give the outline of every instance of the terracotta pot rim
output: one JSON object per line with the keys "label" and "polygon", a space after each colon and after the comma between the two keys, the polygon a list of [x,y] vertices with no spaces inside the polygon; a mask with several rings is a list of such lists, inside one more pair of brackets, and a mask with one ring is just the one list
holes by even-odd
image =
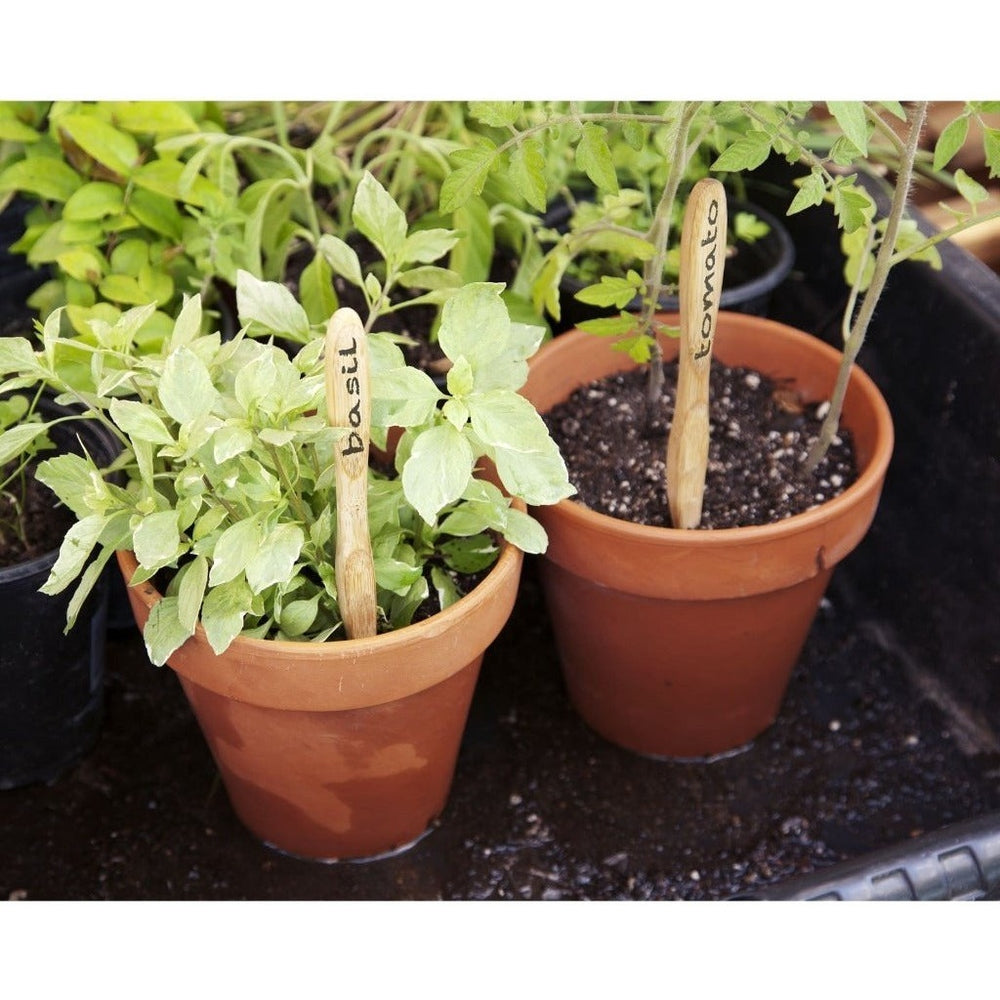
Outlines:
{"label": "terracotta pot rim", "polygon": [[[496,563],[479,585],[448,608],[423,621],[370,638],[315,642],[252,638],[239,635],[222,654],[214,654],[200,621],[194,634],[169,659],[169,666],[178,674],[225,697],[272,708],[296,710],[345,710],[387,703],[436,685],[481,657],[508,620],[517,592],[523,553],[511,543],[503,542]],[[134,605],[140,604],[145,617],[162,596],[149,581],[127,588]],[[133,552],[120,550],[116,556],[126,582],[138,566]]]}
{"label": "terracotta pot rim", "polygon": [[[864,371],[855,365],[850,380],[859,387],[872,407],[879,427],[879,446],[853,484],[836,497],[808,510],[771,524],[712,529],[686,529],[640,524],[595,511],[571,498],[561,500],[552,511],[593,531],[616,536],[626,535],[638,542],[655,545],[671,540],[683,540],[685,544],[708,548],[739,545],[756,545],[765,540],[805,531],[851,507],[868,494],[879,489],[892,456],[894,432],[890,411],[875,383]],[[841,354],[829,345],[808,333],[770,319],[720,310],[718,324],[761,325],[773,335],[809,343],[819,353],[839,362]],[[562,334],[543,346],[537,357],[541,359],[573,351],[576,343],[593,339],[593,335],[577,328]],[[678,321],[676,313],[658,313],[657,318],[668,323]]]}

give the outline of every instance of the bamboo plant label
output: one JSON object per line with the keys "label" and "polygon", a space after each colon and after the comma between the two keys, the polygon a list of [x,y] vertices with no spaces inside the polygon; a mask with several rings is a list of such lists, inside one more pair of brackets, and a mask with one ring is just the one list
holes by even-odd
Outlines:
{"label": "bamboo plant label", "polygon": [[339,308],[332,317],[326,331],[326,395],[329,421],[334,427],[346,428],[346,434],[338,440],[335,452],[335,470],[337,505],[337,523],[335,557],[335,575],[339,604],[348,638],[365,638],[375,636],[377,613],[374,568],[368,521],[368,464],[370,433],[370,405],[367,340],[360,318],[353,309]]}
{"label": "bamboo plant label", "polygon": [[709,441],[709,376],[722,287],[727,235],[727,211],[725,190],[720,182],[706,177],[695,185],[687,202],[682,230],[679,290],[680,326],[680,345],[676,402],[667,448],[667,493],[673,527],[687,529],[697,527],[701,519]]}

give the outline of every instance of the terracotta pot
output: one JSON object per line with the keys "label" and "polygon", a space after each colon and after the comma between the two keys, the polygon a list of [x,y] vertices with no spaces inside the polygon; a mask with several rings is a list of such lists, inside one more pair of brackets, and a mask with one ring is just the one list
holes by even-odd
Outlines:
{"label": "terracotta pot", "polygon": [[[717,530],[680,530],[639,525],[591,511],[572,499],[534,512],[549,533],[549,547],[539,567],[570,698],[588,725],[613,742],[642,754],[670,757],[702,757],[738,749],[772,724],[834,566],[858,545],[873,519],[892,449],[893,433],[889,410],[873,382],[857,368],[850,379],[842,424],[853,433],[860,470],[859,480],[837,498],[817,508],[771,525]],[[724,312],[720,314],[714,357],[727,364],[750,366],[771,376],[792,377],[807,400],[829,399],[841,355],[815,337],[760,317]],[[588,382],[634,366],[626,354],[609,349],[607,341],[576,330],[555,339],[534,357],[523,393],[543,413]],[[676,357],[677,341],[664,340],[665,357]]]}
{"label": "terracotta pot", "polygon": [[[428,831],[446,804],[468,711],[484,652],[506,623],[514,605],[523,557],[519,549],[505,544],[491,573],[471,592],[435,617],[375,638],[311,643],[237,638],[221,656],[214,654],[201,627],[170,659],[217,764],[236,814],[258,838],[289,855],[325,861],[369,858],[397,852],[415,843]],[[161,595],[148,583],[128,588],[133,611],[140,629]],[[117,557],[124,578],[129,580],[137,565],[134,554],[122,551]]]}

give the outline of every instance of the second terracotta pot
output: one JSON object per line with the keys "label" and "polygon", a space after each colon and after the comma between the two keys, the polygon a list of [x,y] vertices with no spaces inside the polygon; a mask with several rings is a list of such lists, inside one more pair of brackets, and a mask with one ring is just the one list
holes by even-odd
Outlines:
{"label": "second terracotta pot", "polygon": [[[534,512],[549,534],[549,548],[540,563],[540,572],[568,691],[575,707],[589,725],[612,742],[642,754],[667,757],[704,757],[738,749],[765,730],[774,720],[834,567],[860,543],[874,517],[892,450],[893,434],[889,410],[872,380],[856,367],[851,376],[842,423],[853,434],[860,475],[842,495],[816,508],[771,525],[717,530],[682,530],[644,526],[597,513],[570,499]],[[723,312],[719,317],[715,356],[729,366],[747,366],[778,378],[791,378],[806,400],[829,399],[841,355],[813,336],[764,318]],[[610,350],[606,340],[573,330],[546,345],[532,361],[524,394],[543,414],[588,382],[634,366],[628,355]],[[663,343],[666,358],[676,357],[676,341]]]}
{"label": "second terracotta pot", "polygon": [[[377,638],[310,643],[237,638],[221,656],[213,652],[201,627],[170,659],[218,767],[235,813],[259,839],[290,855],[324,861],[370,858],[400,851],[422,837],[445,807],[471,700],[485,650],[502,629],[514,607],[523,553],[506,544],[491,572],[473,591],[434,617]],[[140,630],[161,596],[149,582],[128,588],[129,598]],[[128,581],[138,565],[132,552],[117,555],[123,576]]]}

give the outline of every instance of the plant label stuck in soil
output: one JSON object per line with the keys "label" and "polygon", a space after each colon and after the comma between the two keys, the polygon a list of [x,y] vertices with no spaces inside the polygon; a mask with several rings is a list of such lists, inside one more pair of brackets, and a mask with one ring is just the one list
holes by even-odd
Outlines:
{"label": "plant label stuck in soil", "polygon": [[667,491],[673,527],[689,529],[697,527],[701,519],[709,441],[709,379],[713,345],[722,288],[727,232],[726,192],[718,181],[706,177],[695,185],[687,203],[682,231],[679,294],[681,337],[676,400],[667,449]]}
{"label": "plant label stuck in soil", "polygon": [[376,598],[373,560],[368,522],[368,464],[370,433],[370,404],[367,343],[361,319],[353,309],[341,308],[336,311],[329,322],[326,335],[326,384],[328,417],[332,426],[346,429],[346,434],[338,440],[335,452],[337,507],[337,530],[335,556],[335,575],[339,604],[348,638],[373,637],[376,633]]}

